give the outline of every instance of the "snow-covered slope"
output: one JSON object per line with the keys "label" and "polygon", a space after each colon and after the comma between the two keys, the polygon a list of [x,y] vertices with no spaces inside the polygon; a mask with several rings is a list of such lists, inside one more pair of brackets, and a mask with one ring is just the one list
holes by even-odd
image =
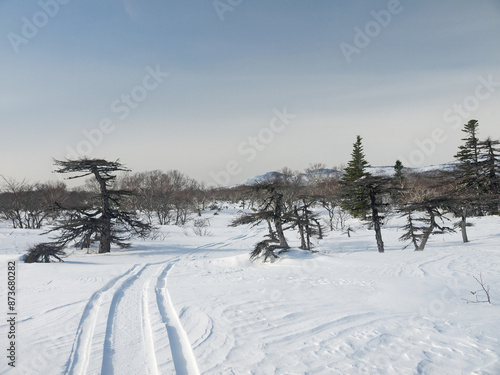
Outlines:
{"label": "snow-covered slope", "polygon": [[[342,170],[336,169],[321,169],[310,172],[299,173],[301,180],[305,182],[316,179],[338,178],[342,176]],[[449,162],[451,163],[433,165],[416,168],[404,168],[405,171],[419,173],[423,173],[437,171],[446,171],[453,170],[457,167],[455,162]],[[256,176],[245,181],[242,185],[251,185],[271,181],[275,179],[281,178],[285,175],[282,172],[275,171]],[[373,166],[367,167],[366,171],[376,176],[393,176],[395,172],[394,166]]]}
{"label": "snow-covered slope", "polygon": [[[40,242],[39,231],[14,230],[5,223],[0,224],[0,266],[2,275],[6,275],[8,261],[17,260],[17,284],[16,369],[10,368],[4,355],[0,368],[1,374],[115,374],[119,375],[156,374],[435,374],[500,374],[500,217],[485,217],[470,220],[477,225],[470,229],[471,244],[461,243],[459,234],[433,237],[424,252],[401,251],[399,219],[393,217],[383,229],[386,253],[378,254],[372,232],[353,220],[350,224],[357,229],[350,238],[335,231],[316,246],[317,254],[293,250],[272,264],[248,261],[248,251],[266,233],[266,228],[226,227],[237,210],[226,210],[217,215],[210,211],[203,215],[210,220],[209,236],[194,236],[192,228],[164,227],[158,240],[134,242],[134,249],[116,250],[106,255],[90,255],[77,250],[62,264],[25,264],[18,261],[28,244]],[[491,303],[466,304],[461,298],[475,298],[469,293],[480,288],[472,276],[480,276],[491,288]],[[5,276],[0,286],[4,322],[0,324],[5,349],[7,345],[7,282]],[[290,242],[296,244],[299,239],[290,234]]]}

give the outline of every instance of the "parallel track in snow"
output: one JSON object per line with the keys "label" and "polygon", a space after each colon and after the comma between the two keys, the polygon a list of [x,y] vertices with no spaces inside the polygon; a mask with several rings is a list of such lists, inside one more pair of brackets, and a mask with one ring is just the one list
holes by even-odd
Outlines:
{"label": "parallel track in snow", "polygon": [[192,348],[187,335],[183,328],[178,315],[175,310],[167,288],[167,276],[169,271],[173,265],[170,265],[165,268],[160,276],[157,280],[156,290],[157,304],[164,324],[168,333],[169,340],[176,372],[177,375],[200,375]]}
{"label": "parallel track in snow", "polygon": [[103,287],[94,293],[85,307],[79,323],[70,356],[67,362],[65,374],[71,375],[97,374],[147,374],[156,375],[168,373],[191,375],[200,373],[187,335],[184,330],[171,300],[167,285],[167,275],[176,260],[162,263],[135,265],[124,273],[112,279]]}

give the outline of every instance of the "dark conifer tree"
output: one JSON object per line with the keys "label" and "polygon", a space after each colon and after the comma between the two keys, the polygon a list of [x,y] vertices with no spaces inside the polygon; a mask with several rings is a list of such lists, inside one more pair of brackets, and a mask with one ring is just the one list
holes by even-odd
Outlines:
{"label": "dark conifer tree", "polygon": [[384,242],[383,242],[381,229],[383,224],[384,217],[382,213],[387,205],[383,197],[387,197],[392,191],[392,179],[386,177],[374,176],[368,175],[357,180],[354,184],[355,190],[362,196],[368,197],[368,205],[369,213],[364,218],[370,221],[370,226],[374,228],[377,247],[379,252],[384,253]]}
{"label": "dark conifer tree", "polygon": [[491,214],[497,214],[499,211],[500,181],[500,141],[491,139],[489,136],[485,141],[479,142],[480,171],[482,179],[482,185],[485,195],[485,200]]}
{"label": "dark conifer tree", "polygon": [[256,244],[254,249],[251,253],[251,260],[263,256],[265,261],[270,257],[277,258],[278,256],[273,251],[278,250],[282,252],[286,251],[290,248],[284,234],[284,226],[286,222],[286,214],[283,191],[284,187],[280,184],[276,183],[264,183],[246,187],[247,195],[259,196],[258,203],[258,207],[252,213],[245,213],[231,222],[230,226],[247,225],[257,225],[265,220],[268,225],[269,233],[266,239]]}
{"label": "dark conifer tree", "polygon": [[397,210],[400,214],[400,217],[406,218],[406,223],[403,227],[404,234],[398,239],[401,241],[411,241],[402,249],[405,249],[413,243],[414,250],[419,250],[419,243],[422,237],[423,228],[417,224],[415,209],[412,204],[406,204]]}
{"label": "dark conifer tree", "polygon": [[398,204],[402,203],[403,198],[405,189],[407,184],[407,177],[404,171],[404,167],[401,161],[397,160],[394,166],[394,172],[395,170],[394,176],[392,181],[392,185],[393,189],[391,193],[391,197],[394,203]]}
{"label": "dark conifer tree", "polygon": [[455,156],[458,162],[458,174],[456,175],[459,191],[470,194],[474,197],[473,200],[478,203],[475,208],[476,214],[481,215],[482,211],[480,203],[480,197],[483,190],[482,186],[480,155],[478,132],[479,124],[477,120],[470,120],[464,127],[462,130],[466,135],[466,137],[462,139],[465,143],[459,147],[459,151]]}
{"label": "dark conifer tree", "polygon": [[141,221],[135,212],[128,212],[122,209],[122,199],[131,195],[130,191],[113,189],[112,184],[116,177],[115,172],[122,171],[129,171],[118,161],[110,162],[105,160],[84,158],[76,160],[67,160],[63,161],[55,160],[55,165],[59,167],[55,172],[60,173],[77,173],[78,175],[67,178],[72,179],[90,176],[94,177],[98,185],[98,192],[93,198],[91,203],[84,207],[80,207],[72,212],[69,218],[60,222],[49,232],[60,231],[56,244],[65,245],[74,239],[80,247],[88,247],[93,241],[99,241],[99,253],[105,253],[110,252],[111,244],[115,244],[125,249],[131,245],[125,241],[136,235],[142,237],[147,236],[152,229],[151,225]]}
{"label": "dark conifer tree", "polygon": [[369,165],[365,158],[362,142],[362,138],[358,135],[356,141],[353,145],[353,150],[351,154],[351,159],[348,164],[340,181],[341,188],[341,192],[343,199],[343,207],[356,217],[365,218],[370,208],[370,198],[366,195],[367,191],[364,189],[359,189],[356,183],[358,180],[371,175],[366,170]]}
{"label": "dark conifer tree", "polygon": [[351,154],[351,159],[348,163],[347,167],[344,170],[344,175],[342,179],[343,182],[356,181],[357,179],[370,175],[366,170],[367,167],[369,167],[369,163],[366,161],[363,149],[362,140],[361,136],[356,136],[356,141],[353,145],[353,150]]}
{"label": "dark conifer tree", "polygon": [[300,205],[294,205],[293,210],[287,214],[287,222],[289,222],[291,228],[297,227],[298,229],[301,241],[300,249],[307,250],[312,250],[311,238],[315,235],[318,239],[322,239],[323,234],[323,230],[318,214],[312,211],[312,207],[316,202],[315,198],[305,196],[300,198]]}
{"label": "dark conifer tree", "polygon": [[449,203],[448,199],[442,198],[431,198],[418,202],[411,202],[404,206],[400,211],[407,219],[407,223],[404,227],[405,232],[400,238],[401,241],[405,241],[410,240],[414,246],[416,251],[423,251],[431,235],[454,232],[453,228],[443,225],[446,220],[445,213]]}
{"label": "dark conifer tree", "polygon": [[394,178],[395,182],[402,187],[404,179],[404,175],[403,171],[404,167],[401,161],[399,160],[397,160],[394,166],[394,172],[395,170]]}
{"label": "dark conifer tree", "polygon": [[418,250],[420,251],[424,250],[428,240],[431,235],[448,233],[450,232],[454,232],[453,228],[448,227],[438,223],[438,219],[442,224],[446,219],[444,211],[440,209],[443,205],[443,202],[439,199],[430,199],[422,202],[421,207],[425,215],[424,217],[419,220],[425,225],[423,231],[421,241]]}

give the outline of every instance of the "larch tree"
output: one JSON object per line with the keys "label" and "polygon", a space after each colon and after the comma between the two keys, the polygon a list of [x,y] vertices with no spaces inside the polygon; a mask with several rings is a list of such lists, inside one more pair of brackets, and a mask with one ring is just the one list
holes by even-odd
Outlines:
{"label": "larch tree", "polygon": [[404,232],[399,238],[400,241],[410,241],[403,249],[405,249],[413,243],[414,250],[418,250],[420,241],[422,237],[423,227],[418,225],[418,220],[415,216],[416,214],[415,210],[417,209],[410,204],[405,204],[398,209],[400,216],[406,219],[406,224],[402,228]]}
{"label": "larch tree", "polygon": [[290,248],[284,234],[284,230],[286,211],[284,200],[284,188],[282,184],[274,182],[258,184],[246,187],[249,196],[253,195],[258,196],[258,208],[249,213],[245,213],[231,222],[230,226],[249,225],[255,226],[264,221],[267,222],[269,231],[268,238],[256,244],[254,249],[251,253],[251,259],[255,259],[261,256],[264,256],[264,263],[269,257],[278,258],[274,251],[278,250],[282,252],[286,251]]}
{"label": "larch tree", "polygon": [[[329,178],[324,180],[315,188],[316,192],[317,199],[323,208],[327,211],[328,215],[328,222],[330,231],[333,231],[334,229],[338,229],[338,222],[336,224],[334,228],[334,219],[340,212],[340,199],[339,186],[338,179],[334,177]],[[336,220],[340,222],[340,226],[343,230],[343,222],[340,220]]]}
{"label": "larch tree", "polygon": [[390,195],[394,189],[392,186],[393,183],[391,178],[385,177],[368,175],[355,181],[354,186],[356,191],[363,197],[368,197],[368,214],[366,214],[365,219],[368,220],[375,233],[376,242],[379,253],[384,253],[384,244],[381,230],[384,217],[382,213],[385,207],[389,204],[385,202],[384,198]]}
{"label": "larch tree", "polygon": [[431,198],[418,202],[412,202],[405,205],[400,209],[401,216],[407,218],[407,223],[403,228],[405,232],[400,238],[401,241],[405,241],[410,240],[410,244],[414,245],[416,251],[423,251],[431,235],[441,234],[454,232],[453,228],[445,226],[444,223],[447,219],[445,215],[450,201],[446,198]]}
{"label": "larch tree", "polygon": [[73,210],[69,218],[60,222],[50,232],[58,231],[60,233],[56,243],[65,245],[74,240],[82,247],[89,247],[93,241],[99,241],[99,253],[110,253],[112,243],[124,248],[130,247],[130,243],[124,242],[136,235],[144,238],[150,233],[152,226],[141,221],[136,212],[125,211],[122,207],[123,199],[131,195],[130,191],[113,189],[113,183],[116,177],[115,173],[121,171],[130,171],[118,161],[109,161],[101,159],[93,159],[83,158],[75,160],[55,160],[55,165],[59,168],[54,172],[61,173],[76,173],[78,174],[67,179],[73,179],[93,176],[98,186],[98,192],[93,198],[93,204]]}
{"label": "larch tree", "polygon": [[311,238],[316,236],[319,240],[323,238],[323,229],[318,214],[313,211],[313,206],[318,202],[317,197],[305,195],[300,197],[297,202],[287,215],[287,221],[290,222],[290,227],[293,228],[297,227],[301,242],[300,249],[305,250],[312,250]]}

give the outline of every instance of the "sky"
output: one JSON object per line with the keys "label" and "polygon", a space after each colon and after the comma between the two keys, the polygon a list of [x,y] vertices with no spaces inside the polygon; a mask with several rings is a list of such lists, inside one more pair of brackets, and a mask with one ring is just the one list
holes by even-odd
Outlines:
{"label": "sky", "polygon": [[313,163],[324,163],[328,168],[347,164],[357,134],[362,137],[367,161],[374,166],[393,165],[398,158],[409,168],[451,162],[463,135],[460,128],[471,119],[479,120],[479,137],[500,139],[500,0],[381,1],[229,0],[0,0],[0,176],[33,181],[60,180],[64,177],[54,173],[53,159],[88,157],[120,161],[134,172],[175,169],[209,185],[232,185],[263,173],[287,167],[293,170],[303,170]]}

